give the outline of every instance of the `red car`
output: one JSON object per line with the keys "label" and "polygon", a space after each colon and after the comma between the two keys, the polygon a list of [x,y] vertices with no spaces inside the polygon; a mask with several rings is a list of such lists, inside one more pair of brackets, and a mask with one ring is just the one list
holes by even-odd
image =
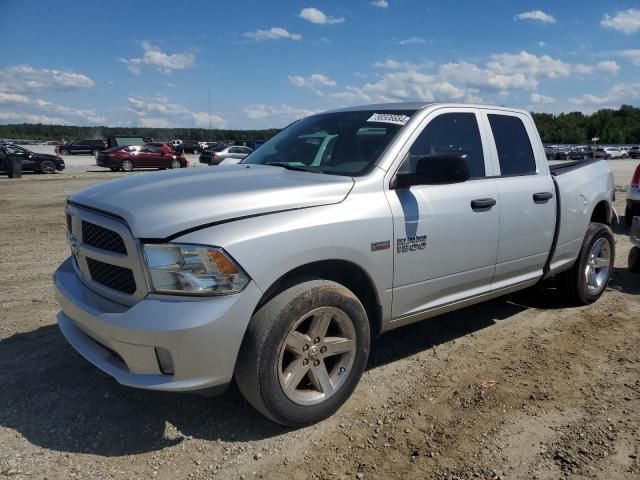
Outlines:
{"label": "red car", "polygon": [[188,166],[187,160],[183,157],[172,153],[168,153],[157,147],[146,145],[144,146],[120,146],[105,150],[99,153],[97,157],[97,165],[103,167],[109,168],[113,171],[121,170],[126,172],[131,171],[135,168],[157,168],[161,169],[172,168],[183,168]]}

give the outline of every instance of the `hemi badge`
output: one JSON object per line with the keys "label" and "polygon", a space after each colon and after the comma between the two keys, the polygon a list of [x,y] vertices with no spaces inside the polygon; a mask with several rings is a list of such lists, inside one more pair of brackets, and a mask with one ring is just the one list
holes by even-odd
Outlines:
{"label": "hemi badge", "polygon": [[372,242],[371,245],[371,251],[375,252],[376,251],[386,250],[390,248],[390,240],[386,240],[384,241]]}

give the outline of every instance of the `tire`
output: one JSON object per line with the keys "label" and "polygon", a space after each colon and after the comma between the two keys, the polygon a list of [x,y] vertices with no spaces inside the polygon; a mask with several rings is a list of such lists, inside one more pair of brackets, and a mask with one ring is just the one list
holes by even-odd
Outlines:
{"label": "tire", "polygon": [[633,213],[630,207],[628,205],[625,209],[625,224],[629,227],[631,227],[633,219]]}
{"label": "tire", "polygon": [[[370,344],[369,322],[363,306],[352,292],[340,284],[325,280],[308,280],[293,286],[276,295],[254,314],[246,331],[236,364],[235,377],[241,393],[250,404],[269,419],[285,426],[300,427],[318,422],[332,415],[345,403],[359,382],[367,362]],[[326,354],[327,347],[345,349],[342,353]],[[319,325],[327,322],[329,326],[326,337]],[[286,381],[292,382],[289,389],[285,390]]]}
{"label": "tire", "polygon": [[126,172],[130,172],[133,170],[134,166],[132,161],[128,159],[124,159],[121,165],[121,167],[122,171]]}
{"label": "tire", "polygon": [[606,159],[609,160],[613,159],[612,158],[612,156],[610,155],[606,155]]}
{"label": "tire", "polygon": [[61,150],[60,149],[60,154],[63,155],[68,155],[70,154],[69,150],[63,150],[65,149]]}
{"label": "tire", "polygon": [[40,172],[44,174],[53,174],[56,172],[56,168],[55,164],[51,161],[47,160],[40,162]]}
{"label": "tire", "polygon": [[[615,256],[615,243],[611,229],[606,225],[598,223],[591,223],[588,228],[578,257],[572,268],[562,274],[560,288],[568,297],[571,302],[578,305],[587,305],[596,301],[603,293],[609,281],[613,268]],[[599,267],[596,262],[600,260]]]}
{"label": "tire", "polygon": [[177,169],[181,168],[181,164],[179,160],[175,159],[174,159],[170,161],[169,168],[173,169]]}
{"label": "tire", "polygon": [[635,246],[631,248],[628,257],[628,267],[630,272],[635,273],[640,273],[640,247]]}
{"label": "tire", "polygon": [[97,150],[93,150],[89,153],[97,159],[98,152]]}

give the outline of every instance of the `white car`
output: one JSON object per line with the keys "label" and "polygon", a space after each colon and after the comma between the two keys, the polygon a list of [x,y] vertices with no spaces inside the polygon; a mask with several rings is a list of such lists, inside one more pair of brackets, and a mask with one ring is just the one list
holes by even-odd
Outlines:
{"label": "white car", "polygon": [[617,147],[602,147],[597,149],[595,154],[596,158],[616,159],[619,158],[628,158],[628,153],[624,151]]}
{"label": "white car", "polygon": [[181,140],[175,139],[177,140],[172,140],[169,142],[172,146],[174,148],[182,144],[184,142]]}

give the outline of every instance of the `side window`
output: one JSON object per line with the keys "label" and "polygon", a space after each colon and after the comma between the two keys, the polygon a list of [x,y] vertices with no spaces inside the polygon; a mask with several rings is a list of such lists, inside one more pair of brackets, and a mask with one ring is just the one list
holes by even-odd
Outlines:
{"label": "side window", "polygon": [[532,147],[525,127],[521,119],[515,116],[494,114],[489,114],[488,117],[495,141],[500,165],[501,175],[519,175],[534,174],[536,171],[536,165]]}
{"label": "side window", "polygon": [[412,145],[406,159],[399,170],[403,172],[414,172],[417,160],[428,155],[446,153],[467,154],[471,178],[485,177],[485,166],[481,138],[475,113],[470,112],[460,113],[446,113],[438,116],[429,122]]}

